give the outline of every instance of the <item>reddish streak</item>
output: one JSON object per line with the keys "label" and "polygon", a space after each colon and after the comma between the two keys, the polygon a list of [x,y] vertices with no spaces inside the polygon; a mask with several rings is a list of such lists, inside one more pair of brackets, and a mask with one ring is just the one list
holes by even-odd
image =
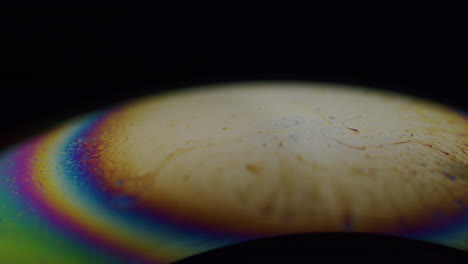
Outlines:
{"label": "reddish streak", "polygon": [[346,128],[355,132],[359,132],[359,130],[357,129],[352,128],[348,127],[345,125],[344,126],[344,122],[342,122],[342,125]]}
{"label": "reddish streak", "polygon": [[407,140],[407,141],[398,142],[392,143],[394,145],[406,143],[411,142],[411,140]]}

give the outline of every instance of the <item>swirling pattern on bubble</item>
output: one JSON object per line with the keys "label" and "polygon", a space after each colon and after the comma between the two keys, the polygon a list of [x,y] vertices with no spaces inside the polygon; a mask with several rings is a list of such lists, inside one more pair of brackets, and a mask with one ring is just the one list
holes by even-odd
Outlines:
{"label": "swirling pattern on bubble", "polygon": [[[315,88],[306,90],[301,86],[280,91],[275,85],[255,85],[269,87],[265,90],[226,90],[176,94],[169,96],[149,97],[84,116],[3,152],[0,158],[0,257],[22,258],[25,263],[39,259],[64,263],[168,263],[215,248],[261,237],[291,233],[327,231],[348,232],[358,231],[391,234],[443,244],[468,251],[468,226],[467,121],[457,114],[422,102],[373,94]],[[270,196],[259,189],[260,204],[249,203],[257,198],[246,192],[252,188],[241,182],[219,183],[219,178],[198,178],[188,175],[187,171],[199,169],[201,173],[229,175],[229,168],[239,176],[252,175],[261,183],[265,173],[270,173],[271,181],[282,180],[282,186],[271,184],[270,190],[280,194],[298,186],[268,170],[288,168],[299,176],[313,168],[332,184],[341,179],[331,175],[344,172],[334,164],[339,162],[348,174],[380,178],[389,173],[375,168],[358,166],[374,155],[373,161],[404,175],[393,184],[425,193],[411,198],[402,188],[400,201],[394,192],[378,189],[390,183],[375,184],[368,193],[368,200],[360,203],[387,208],[372,214],[355,205],[352,198],[345,204],[343,188],[330,189],[328,193],[344,198],[340,203],[328,197],[312,196],[320,202],[311,207],[291,196]],[[377,112],[382,115],[393,107],[406,107],[407,115],[388,117],[385,128],[377,126],[379,116],[363,110],[363,106],[374,101],[373,106],[386,102]],[[335,157],[339,152],[344,158],[333,161],[300,151],[299,145],[322,149],[322,157]],[[244,156],[254,158],[252,162],[221,161],[217,156],[226,156],[236,150]],[[370,179],[350,178],[340,185],[352,184],[355,193],[369,191],[363,187]],[[231,188],[245,192],[232,191],[233,198],[217,198],[218,192],[206,189],[213,185],[220,186],[220,192],[230,193]],[[225,167],[220,168],[195,162],[202,154]],[[425,200],[422,207],[410,214],[414,197]],[[382,191],[388,195],[388,204],[380,204],[385,200],[371,198]],[[349,104],[330,105],[330,101],[344,96]],[[294,216],[307,211],[324,213],[323,219],[314,215]],[[393,130],[388,127],[404,120],[412,126],[401,125]],[[399,167],[395,163],[409,158],[412,163]],[[408,145],[425,155],[419,156],[408,150]],[[388,161],[394,152],[400,153],[395,162]],[[407,198],[408,210],[402,207],[402,200]],[[300,176],[292,179],[313,184]],[[181,145],[170,146],[172,140],[179,140]],[[256,112],[249,120],[245,114]],[[429,198],[430,191],[434,193],[434,199]],[[233,180],[224,175],[223,181]],[[189,201],[189,197],[201,197]],[[186,161],[180,158],[187,154]]]}

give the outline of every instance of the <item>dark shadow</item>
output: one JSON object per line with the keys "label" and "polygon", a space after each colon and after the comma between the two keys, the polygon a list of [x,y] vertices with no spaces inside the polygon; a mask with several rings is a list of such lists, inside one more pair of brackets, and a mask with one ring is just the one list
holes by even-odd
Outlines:
{"label": "dark shadow", "polygon": [[416,240],[384,235],[349,233],[320,233],[316,234],[307,234],[291,235],[255,240],[237,244],[202,253],[174,263],[177,264],[238,263],[338,263],[426,263],[468,263],[468,257],[466,252],[452,248]]}

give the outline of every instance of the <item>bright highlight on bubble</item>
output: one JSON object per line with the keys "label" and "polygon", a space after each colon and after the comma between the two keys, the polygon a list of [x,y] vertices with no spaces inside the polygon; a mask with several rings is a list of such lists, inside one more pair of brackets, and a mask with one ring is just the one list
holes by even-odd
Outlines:
{"label": "bright highlight on bubble", "polygon": [[0,157],[0,261],[5,262],[35,263],[39,260],[46,263],[130,263],[137,260],[146,263],[168,263],[213,249],[253,239],[279,235],[315,232],[364,232],[393,235],[427,241],[468,251],[468,120],[462,114],[442,105],[407,96],[369,89],[318,83],[282,82],[254,82],[198,87],[162,95],[149,96],[80,117],[3,152]]}

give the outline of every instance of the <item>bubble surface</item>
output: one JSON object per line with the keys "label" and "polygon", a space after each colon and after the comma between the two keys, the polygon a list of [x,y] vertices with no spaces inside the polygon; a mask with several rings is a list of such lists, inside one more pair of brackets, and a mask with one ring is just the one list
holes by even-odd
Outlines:
{"label": "bubble surface", "polygon": [[278,235],[317,232],[362,232],[394,235],[432,242],[468,251],[468,120],[461,114],[437,103],[371,89],[324,84],[285,82],[256,82],[205,87],[169,94],[145,97],[80,117],[4,151],[0,157],[0,261],[7,262],[35,263],[39,260],[52,263],[168,263],[213,249],[249,240]]}

